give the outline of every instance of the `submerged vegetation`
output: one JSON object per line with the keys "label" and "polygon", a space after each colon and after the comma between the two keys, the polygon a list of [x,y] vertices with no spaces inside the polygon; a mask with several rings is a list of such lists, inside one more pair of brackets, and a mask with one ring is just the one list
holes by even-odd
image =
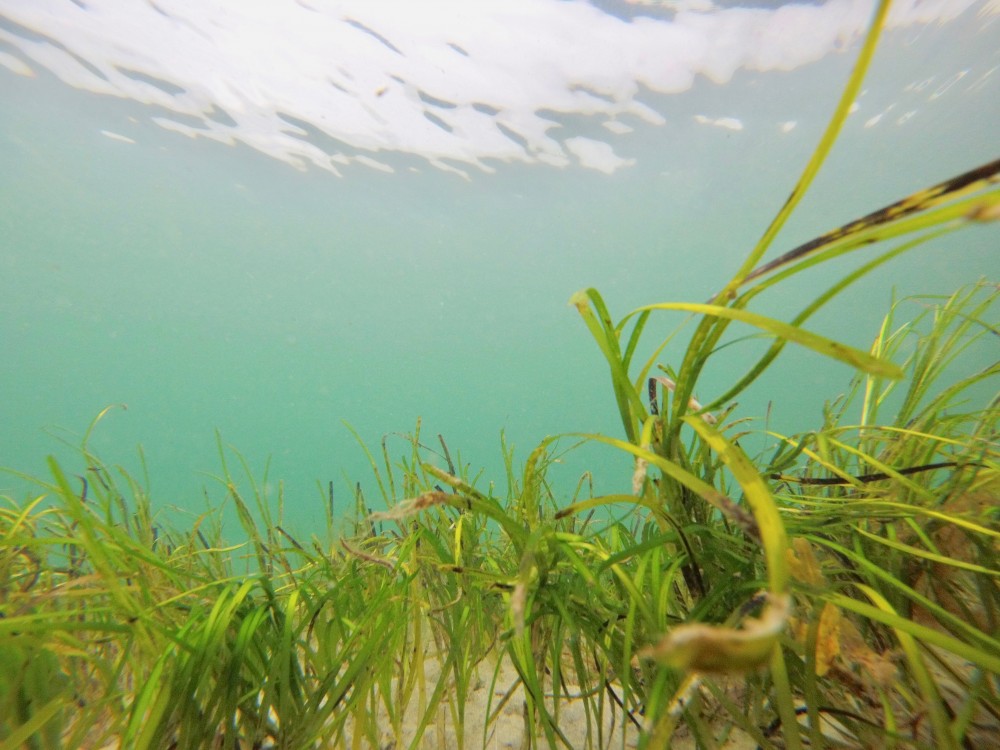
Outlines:
{"label": "submerged vegetation", "polygon": [[[71,474],[55,461],[31,499],[4,498],[0,515],[0,748],[638,747],[974,747],[1000,732],[1000,540],[997,364],[961,366],[996,349],[998,286],[983,282],[946,297],[900,301],[891,308],[869,351],[854,349],[806,330],[809,317],[864,274],[927,240],[1000,215],[997,161],[854,221],[763,266],[762,258],[826,157],[862,82],[888,3],[883,4],[827,131],[789,200],[738,272],[710,302],[647,304],[615,322],[596,289],[579,292],[572,300],[607,362],[623,434],[553,437],[535,448],[521,467],[505,446],[506,477],[487,486],[414,432],[401,458],[386,443],[370,458],[379,497],[356,492],[356,513],[345,531],[328,511],[325,531],[305,540],[288,533],[239,455],[220,445],[221,482],[248,541],[227,545],[216,510],[179,529],[163,522],[141,482],[82,447],[83,474]],[[727,408],[767,368],[788,342],[855,368],[847,395],[829,404],[817,429],[797,436],[767,432],[768,452],[749,456],[741,446],[756,429]],[[584,476],[572,498],[556,493],[546,477],[564,445],[596,441],[634,458],[632,493],[594,497]],[[796,273],[863,247],[867,261],[821,293],[788,322],[750,311],[752,301]],[[717,398],[705,405],[695,399],[696,383],[735,322],[768,335],[771,346]],[[676,370],[660,365],[660,356],[681,334],[651,345],[645,338],[647,321],[673,312],[689,315],[690,329]]]}

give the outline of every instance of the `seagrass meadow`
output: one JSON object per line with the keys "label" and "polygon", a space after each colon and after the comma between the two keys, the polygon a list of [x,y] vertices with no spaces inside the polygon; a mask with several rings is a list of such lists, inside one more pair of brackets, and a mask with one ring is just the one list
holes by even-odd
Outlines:
{"label": "seagrass meadow", "polygon": [[[348,426],[364,471],[310,488],[309,516],[299,493],[218,431],[200,507],[158,495],[152,454],[117,462],[105,434],[127,407],[109,403],[35,470],[3,469],[13,489],[0,494],[0,749],[529,748],[986,748],[1000,738],[1000,359],[1000,281],[985,277],[943,292],[891,295],[877,302],[877,323],[841,338],[814,330],[814,320],[834,315],[866,278],[972,237],[995,249],[1000,242],[1000,160],[985,161],[858,213],[858,217],[779,253],[776,242],[836,147],[866,81],[891,8],[887,1],[875,8],[842,89],[787,198],[753,247],[729,267],[715,266],[712,295],[644,302],[620,317],[597,288],[580,289],[563,308],[596,365],[589,372],[612,420],[598,431],[558,431],[523,449],[501,435],[498,456],[482,469],[457,441],[425,428],[433,414],[376,441]],[[844,377],[791,431],[769,420],[767,401],[750,396],[789,355]],[[503,425],[479,424],[471,406],[462,415],[480,433],[497,434]],[[538,322],[539,350],[561,344]],[[404,349],[424,333],[406,329]]]}

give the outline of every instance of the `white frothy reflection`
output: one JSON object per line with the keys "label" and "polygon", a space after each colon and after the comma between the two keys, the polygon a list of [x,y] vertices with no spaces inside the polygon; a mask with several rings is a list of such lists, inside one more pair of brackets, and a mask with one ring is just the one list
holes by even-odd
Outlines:
{"label": "white frothy reflection", "polygon": [[[46,68],[72,87],[131,99],[157,108],[153,120],[166,129],[231,144],[239,142],[303,170],[311,165],[339,174],[350,163],[391,172],[390,154],[416,155],[439,168],[464,174],[469,166],[492,172],[491,161],[537,163],[561,167],[576,165],[609,173],[635,162],[615,152],[614,139],[641,123],[662,124],[666,117],[642,101],[644,92],[675,93],[690,89],[699,76],[724,85],[739,70],[790,70],[845,48],[863,32],[873,9],[872,0],[832,0],[822,5],[787,5],[774,9],[718,8],[706,2],[680,10],[669,18],[639,17],[627,21],[580,0],[440,0],[436,2],[339,0],[86,0],[0,0],[0,39],[25,59],[3,52],[4,67],[27,76],[30,63]],[[894,5],[890,26],[938,23],[957,17],[976,0],[909,0]],[[554,118],[593,118],[607,130],[608,140],[580,137]],[[715,118],[709,124],[731,128],[736,118]]]}

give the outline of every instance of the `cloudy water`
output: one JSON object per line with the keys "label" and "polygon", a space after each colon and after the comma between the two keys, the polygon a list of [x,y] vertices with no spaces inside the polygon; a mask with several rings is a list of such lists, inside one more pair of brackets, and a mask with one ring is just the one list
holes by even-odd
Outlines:
{"label": "cloudy water", "polygon": [[[702,302],[728,280],[786,198],[815,146],[853,64],[872,5],[865,2],[737,8],[735,4],[645,5],[528,0],[473,3],[233,2],[0,1],[0,465],[42,475],[48,453],[79,469],[70,449],[104,407],[118,403],[94,431],[91,445],[106,461],[138,470],[141,445],[155,502],[196,511],[223,498],[215,436],[238,449],[274,498],[282,482],[290,527],[306,531],[320,519],[328,481],[345,509],[356,480],[375,496],[368,466],[346,423],[375,451],[383,434],[412,432],[419,417],[428,445],[441,433],[460,460],[502,483],[501,430],[522,459],[546,435],[569,432],[621,433],[604,361],[569,299],[580,288],[597,287],[617,317],[638,305],[671,300]],[[1000,91],[1000,18],[996,4],[955,1],[896,5],[858,104],[812,191],[770,252],[772,256],[882,205],[996,158]],[[996,272],[997,229],[983,225],[921,247],[878,270],[832,302],[808,327],[857,346],[868,347],[893,294],[946,293]],[[851,371],[789,346],[772,370],[741,398],[737,416],[770,416],[772,428],[790,433],[816,426],[823,402],[846,390]],[[589,448],[570,454],[554,476],[564,494],[591,468],[598,493],[628,487],[630,463],[601,449]],[[755,310],[790,316],[865,257],[863,252],[772,291]],[[735,382],[760,343],[731,347],[709,367],[697,390],[706,400]],[[23,500],[25,485],[5,474],[1,490]],[[667,333],[681,320],[665,313],[650,329]],[[663,351],[663,364],[679,366],[680,345]],[[403,439],[389,438],[393,456],[407,452]]]}

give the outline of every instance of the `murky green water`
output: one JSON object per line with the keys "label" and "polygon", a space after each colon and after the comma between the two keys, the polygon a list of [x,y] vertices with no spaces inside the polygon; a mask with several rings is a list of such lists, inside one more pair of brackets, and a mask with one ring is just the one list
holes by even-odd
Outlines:
{"label": "murky green water", "polygon": [[[372,488],[365,458],[343,423],[350,423],[373,449],[385,433],[410,432],[419,417],[430,445],[442,433],[454,454],[501,482],[500,430],[523,458],[546,435],[570,431],[621,432],[600,354],[568,300],[578,288],[599,287],[616,314],[656,300],[702,301],[725,281],[783,202],[818,138],[854,56],[843,53],[791,73],[740,74],[726,87],[701,81],[688,94],[647,97],[668,119],[664,126],[639,128],[616,148],[639,163],[610,176],[584,170],[499,164],[495,174],[472,173],[469,182],[409,160],[393,175],[353,167],[341,179],[316,171],[302,173],[247,149],[187,139],[154,127],[140,105],[68,89],[44,73],[33,80],[0,70],[0,463],[41,474],[46,454],[64,456],[103,407],[121,403],[94,432],[92,447],[108,461],[136,470],[141,444],[155,500],[194,511],[222,498],[214,433],[241,451],[259,477],[270,458],[268,490],[274,496],[283,482],[290,527],[306,530],[319,519],[327,482],[346,506],[354,481]],[[880,51],[862,105],[800,212],[780,238],[775,253],[911,192],[995,158],[1000,96],[996,51],[1000,29],[982,31],[972,17],[941,28],[891,34]],[[834,301],[810,327],[862,347],[870,343],[892,294],[943,293],[996,272],[997,229],[983,226],[921,248],[886,266]],[[850,372],[810,354],[790,350],[741,402],[738,415],[759,417],[771,403],[771,427],[788,433],[816,425],[822,402],[846,390]],[[602,449],[575,452],[555,476],[569,491],[583,467],[594,469],[597,492],[627,487],[631,467]],[[829,268],[784,288],[758,309],[771,313],[796,311],[835,278]],[[732,382],[750,360],[750,346],[729,348],[698,387],[702,398]],[[739,132],[699,125],[691,118],[702,113],[739,116],[746,126]],[[3,475],[2,491],[23,498],[23,483]],[[884,121],[866,129],[865,121],[895,102]],[[100,130],[126,133],[136,144],[109,139]],[[677,348],[666,350],[662,361],[679,365]],[[406,452],[402,439],[389,441],[395,455]],[[776,123],[795,120],[796,128],[784,134]],[[931,97],[962,70],[960,81]],[[856,259],[830,267],[844,272]]]}

